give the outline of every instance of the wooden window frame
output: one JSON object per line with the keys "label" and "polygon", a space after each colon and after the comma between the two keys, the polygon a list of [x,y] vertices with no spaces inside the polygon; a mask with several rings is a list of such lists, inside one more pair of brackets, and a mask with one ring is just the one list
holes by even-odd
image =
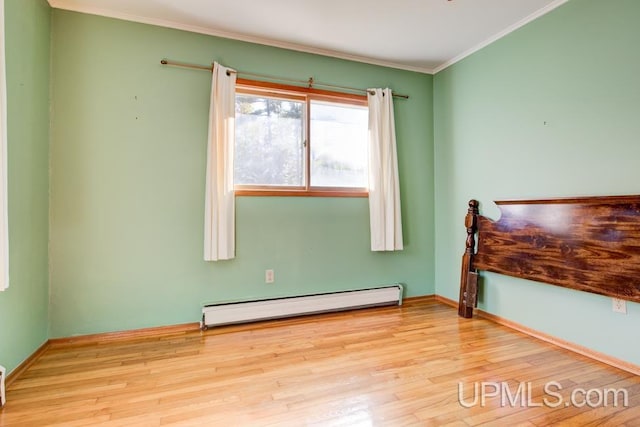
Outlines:
{"label": "wooden window frame", "polygon": [[316,197],[368,197],[368,188],[338,187],[312,187],[310,181],[310,155],[311,151],[310,128],[310,109],[311,101],[323,101],[362,106],[368,106],[366,95],[343,93],[311,88],[245,79],[237,79],[236,86],[236,93],[281,97],[304,102],[306,110],[304,121],[306,143],[304,148],[305,164],[304,170],[305,176],[305,187],[278,187],[272,186],[234,185],[235,196],[293,196]]}

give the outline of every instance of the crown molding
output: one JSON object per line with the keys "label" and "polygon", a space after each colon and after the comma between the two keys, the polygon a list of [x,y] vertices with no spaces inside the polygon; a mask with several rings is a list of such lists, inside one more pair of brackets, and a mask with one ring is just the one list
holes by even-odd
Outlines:
{"label": "crown molding", "polygon": [[532,21],[546,14],[569,1],[570,0],[556,0],[523,19],[492,36],[475,46],[436,67],[432,70],[434,75],[439,72],[458,62],[489,45],[522,27]]}
{"label": "crown molding", "polygon": [[157,26],[169,28],[218,37],[263,45],[324,56],[398,69],[426,74],[433,74],[434,69],[408,65],[330,50],[307,46],[265,38],[218,30],[154,18],[122,13],[112,10],[93,7],[89,5],[80,5],[71,0],[48,0],[49,5],[53,8],[88,14]]}

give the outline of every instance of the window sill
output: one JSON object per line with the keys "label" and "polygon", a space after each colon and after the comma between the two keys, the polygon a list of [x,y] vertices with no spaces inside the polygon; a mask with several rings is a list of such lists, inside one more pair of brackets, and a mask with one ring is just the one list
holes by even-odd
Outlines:
{"label": "window sill", "polygon": [[235,196],[239,197],[250,196],[265,196],[288,197],[360,197],[364,198],[368,197],[368,191],[348,190],[294,190],[288,189],[284,190],[262,189],[239,189],[235,191]]}

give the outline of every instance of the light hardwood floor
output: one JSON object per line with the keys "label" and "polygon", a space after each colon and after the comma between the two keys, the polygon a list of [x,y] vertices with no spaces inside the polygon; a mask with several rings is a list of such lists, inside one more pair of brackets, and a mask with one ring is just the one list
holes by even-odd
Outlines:
{"label": "light hardwood floor", "polygon": [[[53,345],[8,388],[8,403],[0,413],[0,426],[88,425],[127,426],[189,425],[194,426],[333,425],[337,426],[472,425],[506,426],[579,425],[605,426],[640,425],[640,377],[532,338],[484,319],[458,319],[456,310],[435,301],[413,301],[401,307],[378,308],[229,327],[144,338]],[[579,389],[591,390],[590,403],[597,403],[598,389],[625,389],[628,394],[628,408],[622,402],[580,407],[569,404],[571,393],[576,393],[576,404],[585,403]],[[488,393],[496,389],[488,384],[505,382],[500,390],[511,394],[514,405],[499,396],[486,398],[485,403],[466,408],[460,404],[459,388],[462,383],[463,402],[470,406],[476,396],[480,400],[482,387],[475,393],[473,384],[483,382]],[[555,407],[543,406],[544,399],[556,406],[561,399],[544,392],[544,385],[552,381],[558,382],[549,391],[562,395],[563,403]],[[514,396],[522,382],[521,395]]]}

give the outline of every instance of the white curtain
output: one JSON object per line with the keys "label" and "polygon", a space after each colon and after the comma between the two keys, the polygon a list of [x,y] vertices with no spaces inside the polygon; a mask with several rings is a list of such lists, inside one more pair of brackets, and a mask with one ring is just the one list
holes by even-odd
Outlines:
{"label": "white curtain", "polygon": [[4,22],[4,0],[0,0],[0,291],[4,290],[9,287],[9,246],[8,227],[8,207],[7,203],[8,195],[8,189],[7,182],[8,178],[7,171],[8,164],[7,159],[7,117],[6,84],[5,51]]}
{"label": "white curtain", "polygon": [[368,89],[369,122],[369,195],[370,215],[371,251],[386,251],[403,250],[403,245],[399,184],[397,160],[394,115],[392,93],[391,89]]}
{"label": "white curtain", "polygon": [[235,94],[236,72],[215,62],[212,77],[207,156],[206,180],[204,261],[228,260],[235,258],[235,200],[233,180],[233,172],[235,117]]}

